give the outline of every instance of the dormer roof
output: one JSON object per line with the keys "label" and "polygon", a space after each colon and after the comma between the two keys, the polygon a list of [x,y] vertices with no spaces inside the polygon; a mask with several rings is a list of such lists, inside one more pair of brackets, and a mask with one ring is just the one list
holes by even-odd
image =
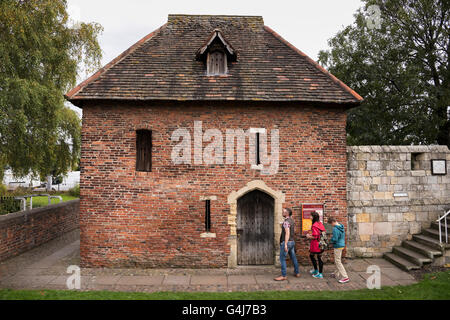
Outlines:
{"label": "dormer roof", "polygon": [[225,51],[228,57],[232,61],[236,61],[237,56],[236,52],[231,45],[225,38],[219,29],[215,29],[208,38],[205,44],[197,51],[196,56],[197,60],[202,60],[203,62],[206,58],[206,54],[213,48],[215,43],[219,43]]}

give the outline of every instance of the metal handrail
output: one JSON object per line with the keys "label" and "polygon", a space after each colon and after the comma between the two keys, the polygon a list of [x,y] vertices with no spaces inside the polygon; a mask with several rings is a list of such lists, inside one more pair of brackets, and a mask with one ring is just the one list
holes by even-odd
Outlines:
{"label": "metal handrail", "polygon": [[47,196],[48,198],[48,202],[49,206],[51,203],[51,199],[55,198],[61,200],[58,202],[62,202],[63,200],[61,196],[52,196],[49,194],[31,194],[33,195],[30,195],[18,196],[14,198],[22,201],[21,207],[21,211],[23,211],[27,210],[27,206],[26,202],[27,198],[30,198],[30,202],[29,207],[30,211],[33,207],[33,197],[38,197]]}
{"label": "metal handrail", "polygon": [[447,244],[448,242],[448,236],[447,221],[446,217],[450,214],[450,210],[449,210],[442,216],[438,218],[440,219],[436,220],[439,224],[439,240],[442,245],[442,235],[441,224],[441,220],[444,219],[445,233],[445,239]]}
{"label": "metal handrail", "polygon": [[58,202],[62,202],[63,200],[61,196],[48,196],[48,202],[49,206],[51,203],[51,199],[55,198],[61,200]]}

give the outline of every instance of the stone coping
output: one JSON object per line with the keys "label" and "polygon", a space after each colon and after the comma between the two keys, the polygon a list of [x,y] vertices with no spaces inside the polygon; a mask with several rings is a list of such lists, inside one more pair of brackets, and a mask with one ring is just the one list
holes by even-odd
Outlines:
{"label": "stone coping", "polygon": [[67,201],[36,208],[30,210],[20,211],[3,215],[0,215],[0,224],[3,222],[7,222],[11,220],[20,218],[24,217],[25,219],[30,216],[35,216],[46,212],[50,210],[72,205],[80,201],[80,199],[73,199],[75,200],[71,200]]}
{"label": "stone coping", "polygon": [[367,146],[347,146],[347,153],[357,153],[361,152],[370,153],[393,152],[404,153],[416,152],[420,153],[425,152],[450,153],[450,151],[448,147],[444,145],[414,145],[410,146],[402,145],[395,146],[391,145],[386,145],[382,146],[378,145],[369,145]]}

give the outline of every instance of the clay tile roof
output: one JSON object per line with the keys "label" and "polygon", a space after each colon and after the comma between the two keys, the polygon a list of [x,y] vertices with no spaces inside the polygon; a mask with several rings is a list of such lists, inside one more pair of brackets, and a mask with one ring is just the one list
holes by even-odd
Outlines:
{"label": "clay tile roof", "polygon": [[[92,76],[67,93],[66,98],[78,106],[83,101],[97,99],[142,100],[230,100],[253,101],[297,101],[357,105],[363,100],[360,96],[306,55],[264,24],[262,17],[258,16],[169,15],[167,23],[139,41]],[[196,58],[198,54],[216,33],[236,56],[236,61],[229,61],[228,75],[207,76],[204,62]]]}

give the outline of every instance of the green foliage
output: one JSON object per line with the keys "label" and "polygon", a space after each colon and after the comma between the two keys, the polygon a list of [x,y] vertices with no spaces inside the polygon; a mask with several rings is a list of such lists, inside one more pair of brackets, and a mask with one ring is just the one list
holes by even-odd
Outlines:
{"label": "green foliage", "polygon": [[70,189],[69,192],[69,193],[71,196],[79,198],[80,196],[80,187],[78,183],[77,185]]}
{"label": "green foliage", "polygon": [[96,38],[103,29],[98,23],[79,23],[71,25],[66,11],[67,5],[65,0],[30,0],[26,1],[2,0],[0,5],[0,178],[3,177],[4,169],[8,164],[17,176],[24,176],[30,172],[42,178],[50,174],[58,175],[63,174],[76,165],[80,151],[80,120],[74,111],[64,106],[63,94],[76,83],[77,73],[82,69],[90,71],[98,67],[101,59],[101,50]]}
{"label": "green foliage", "polygon": [[20,187],[15,188],[15,189],[8,192],[8,195],[15,196],[19,196],[32,194],[33,192],[32,188],[28,187],[18,186]]}
{"label": "green foliage", "polygon": [[0,196],[0,215],[2,215],[14,212],[20,211],[20,200],[16,200],[13,196]]}
{"label": "green foliage", "polygon": [[[450,2],[442,0],[364,0],[366,6],[356,12],[354,24],[346,27],[329,40],[330,49],[319,53],[319,62],[335,75],[360,94],[365,99],[361,106],[350,110],[348,114],[347,132],[349,145],[392,144],[432,144],[436,143],[450,145],[450,122],[446,111],[450,103],[449,38]],[[367,19],[374,16],[366,10],[372,5],[378,5],[381,11],[381,28],[368,28]]]}
{"label": "green foliage", "polygon": [[6,195],[7,191],[7,187],[3,184],[0,183],[0,196],[5,195]]}

